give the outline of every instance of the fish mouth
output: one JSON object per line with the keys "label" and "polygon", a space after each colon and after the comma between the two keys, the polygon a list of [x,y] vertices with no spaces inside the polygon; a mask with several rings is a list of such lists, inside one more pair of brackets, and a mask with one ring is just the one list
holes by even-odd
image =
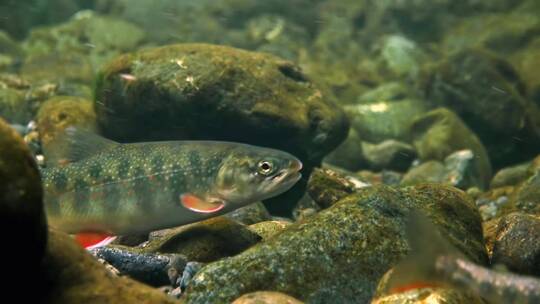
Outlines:
{"label": "fish mouth", "polygon": [[273,196],[284,192],[288,190],[302,178],[302,174],[300,172],[303,166],[299,160],[295,159],[287,169],[284,169],[277,174],[270,178],[275,188],[271,195]]}

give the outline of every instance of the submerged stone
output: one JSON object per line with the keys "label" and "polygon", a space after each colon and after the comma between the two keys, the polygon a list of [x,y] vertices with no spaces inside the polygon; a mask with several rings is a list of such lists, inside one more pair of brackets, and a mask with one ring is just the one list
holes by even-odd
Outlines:
{"label": "submerged stone", "polygon": [[42,188],[38,169],[29,149],[19,134],[0,118],[0,228],[5,232],[4,237],[6,245],[0,254],[0,258],[4,262],[3,271],[10,276],[3,288],[10,291],[13,286],[24,285],[23,278],[28,279],[29,274],[35,272],[39,267],[44,256],[47,239],[47,225],[42,200]]}
{"label": "submerged stone", "polygon": [[426,72],[426,76],[419,81],[421,90],[425,93],[425,98],[435,106],[443,106],[455,111],[479,138],[485,146],[494,167],[498,168],[527,160],[536,155],[540,147],[540,111],[538,106],[524,98],[524,86],[517,72],[506,60],[486,51],[475,49],[467,49],[451,55],[432,67]]}
{"label": "submerged stone", "polygon": [[283,293],[272,291],[257,291],[259,292],[254,292],[246,294],[237,299],[232,302],[232,304],[301,304],[304,303],[294,298]]}
{"label": "submerged stone", "polygon": [[540,276],[540,217],[519,213],[512,213],[501,218],[498,222],[496,227],[495,238],[493,242],[491,261],[492,265],[503,264],[510,270],[517,273],[536,276]]}
{"label": "submerged stone", "polygon": [[37,114],[36,121],[38,130],[43,148],[46,150],[49,144],[60,136],[65,136],[64,130],[69,127],[74,127],[97,133],[97,127],[95,114],[92,101],[83,98],[71,96],[56,96],[44,102],[41,106]]}
{"label": "submerged stone", "polygon": [[479,187],[486,188],[491,177],[492,171],[489,157],[484,147],[478,138],[454,112],[444,108],[440,108],[429,112],[415,120],[411,126],[410,131],[413,142],[419,157],[422,160],[443,160],[451,154],[459,150],[470,149],[473,153],[475,158],[473,165],[474,175],[478,177]]}
{"label": "submerged stone", "polygon": [[232,256],[241,252],[260,241],[261,237],[246,226],[224,217],[217,217],[203,221],[170,229],[162,230],[151,234],[150,242],[140,249],[140,252],[147,253],[175,253],[185,255],[189,261],[208,262],[214,261],[225,257]]}
{"label": "submerged stone", "polygon": [[368,187],[342,199],[331,207],[299,223],[291,225],[278,235],[259,244],[233,257],[208,264],[193,279],[186,292],[184,300],[188,303],[219,303],[231,301],[244,293],[257,290],[262,286],[268,289],[286,293],[308,303],[342,302],[364,303],[371,299],[379,278],[407,252],[408,248],[403,232],[407,212],[412,209],[422,210],[439,228],[443,235],[447,235],[450,241],[476,263],[487,264],[479,215],[474,205],[464,193],[454,188],[432,185],[425,185],[412,188],[397,190],[384,186]]}

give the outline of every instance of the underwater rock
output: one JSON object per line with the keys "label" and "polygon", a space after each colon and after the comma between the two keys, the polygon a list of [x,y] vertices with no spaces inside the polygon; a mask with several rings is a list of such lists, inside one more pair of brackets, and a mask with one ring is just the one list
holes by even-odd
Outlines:
{"label": "underwater rock", "polygon": [[50,230],[47,251],[41,270],[38,276],[38,293],[35,297],[40,297],[39,303],[144,303],[150,304],[163,303],[179,303],[158,290],[128,278],[115,276],[93,257],[71,239],[68,235]]}
{"label": "underwater rock", "polygon": [[403,232],[406,215],[412,209],[421,210],[430,218],[457,248],[474,261],[485,265],[487,261],[478,210],[463,192],[453,188],[437,185],[424,185],[400,190],[385,186],[367,187],[342,199],[331,207],[299,223],[292,224],[277,236],[260,243],[236,256],[208,264],[194,277],[184,296],[187,303],[218,303],[231,301],[243,294],[261,288],[283,292],[306,302],[321,303],[330,300],[337,303],[364,303],[370,300],[379,278],[409,250]]}
{"label": "underwater rock", "polygon": [[294,64],[267,54],[251,52],[224,46],[204,44],[179,44],[145,50],[118,57],[104,68],[97,79],[96,98],[100,102],[95,104],[100,126],[108,137],[121,140],[176,139],[207,139],[236,141],[275,148],[287,151],[298,157],[309,166],[319,163],[322,158],[344,140],[348,129],[348,122],[343,112],[325,99],[323,95]]}
{"label": "underwater rock", "polygon": [[[22,75],[32,81],[49,81],[60,83],[64,86],[73,86],[71,90],[77,92],[77,85],[92,85],[95,73],[103,63],[115,56],[140,46],[144,38],[144,32],[137,27],[125,21],[115,19],[108,17],[96,15],[90,11],[82,11],[73,16],[69,21],[58,25],[33,29],[28,38],[22,43],[27,56],[21,68]],[[64,88],[62,93],[66,95],[75,95],[89,98],[93,96],[83,95],[84,91],[79,94],[69,94],[70,88]]]}
{"label": "underwater rock", "polygon": [[386,140],[376,144],[371,144],[367,142],[362,142],[362,150],[371,170],[379,171],[385,169],[390,170],[394,170],[402,172],[406,171],[410,166],[412,162],[417,156],[414,147],[408,144],[394,140]]}
{"label": "underwater rock", "polygon": [[26,1],[2,1],[0,4],[0,28],[4,29],[15,38],[20,39],[24,38],[29,30],[33,27],[46,24],[52,24],[64,21],[72,15],[83,8],[90,6],[92,1],[77,1],[55,0],[41,1],[43,0],[28,0]]}
{"label": "underwater rock", "polygon": [[360,97],[357,104],[344,106],[344,109],[349,116],[351,121],[351,127],[355,129],[361,140],[376,143],[389,139],[393,139],[406,142],[409,139],[407,130],[414,118],[423,115],[427,110],[426,103],[422,100],[414,96],[410,90],[403,88],[404,84],[389,83],[376,88]]}
{"label": "underwater rock", "polygon": [[514,53],[509,60],[519,73],[526,87],[526,96],[537,105],[540,105],[540,77],[538,71],[540,68],[540,63],[538,59],[538,55],[540,52],[540,38],[535,38],[529,45]]}
{"label": "underwater rock", "polygon": [[427,161],[420,164],[411,168],[403,177],[401,181],[401,185],[408,186],[424,183],[441,183],[444,179],[447,172],[445,167],[442,162],[436,161],[430,160],[432,161]]}
{"label": "underwater rock", "polygon": [[478,177],[481,188],[486,188],[491,177],[491,167],[490,160],[484,147],[478,138],[463,122],[454,112],[444,108],[440,108],[431,111],[420,117],[414,120],[410,128],[411,138],[421,160],[442,160],[452,153],[459,150],[470,149],[473,153],[475,158],[474,163],[474,175]]}
{"label": "underwater rock", "polygon": [[352,171],[356,171],[366,167],[367,165],[362,149],[362,142],[355,129],[351,128],[345,141],[324,158],[324,162],[328,164],[340,167],[344,169]]}
{"label": "underwater rock", "polygon": [[151,233],[150,242],[140,249],[140,253],[175,253],[185,255],[189,261],[208,262],[214,261],[224,257],[232,256],[241,252],[260,241],[261,237],[246,226],[224,217],[217,217],[195,223]]}
{"label": "underwater rock", "polygon": [[[461,51],[450,56],[428,70],[425,77],[418,83],[425,94],[425,98],[436,106],[443,106],[452,109],[477,135],[488,151],[491,162],[495,168],[499,168],[527,160],[535,156],[540,148],[540,112],[537,106],[523,97],[524,91],[524,86],[519,76],[513,67],[505,60],[485,51],[473,49]],[[473,149],[479,157],[482,157],[478,150]]]}
{"label": "underwater rock", "polygon": [[250,225],[265,221],[271,220],[271,215],[265,207],[261,202],[257,202],[247,206],[237,209],[225,215],[225,217],[238,222],[245,225]]}
{"label": "underwater rock", "polygon": [[379,63],[391,75],[395,78],[410,77],[416,77],[420,70],[422,63],[426,61],[426,56],[415,42],[399,35],[390,35],[383,38],[380,44],[378,52],[380,53],[378,59]]}
{"label": "underwater rock", "polygon": [[257,223],[249,226],[249,229],[253,231],[262,237],[263,241],[268,239],[274,236],[282,231],[292,223],[285,221],[281,221],[273,220],[271,221],[266,221]]}
{"label": "underwater rock", "polygon": [[38,269],[44,256],[47,239],[47,226],[42,199],[42,188],[38,169],[29,149],[19,134],[0,118],[0,227],[4,232],[4,239],[7,247],[0,254],[0,260],[5,261],[2,271],[10,276],[3,288],[10,291],[13,284],[18,285],[24,284],[23,279],[28,281],[28,275]]}
{"label": "underwater rock", "polygon": [[421,288],[415,289],[406,292],[393,294],[380,297],[372,300],[370,304],[422,304],[426,303],[433,304],[460,304],[464,303],[473,304],[483,304],[486,302],[479,297],[472,294],[463,292],[459,290],[450,288]]}
{"label": "underwater rock", "polygon": [[24,55],[22,49],[18,43],[11,39],[11,37],[4,31],[0,30],[0,70],[8,70],[13,67],[16,61],[21,59]]}
{"label": "underwater rock", "polygon": [[520,164],[513,166],[504,168],[500,170],[495,174],[490,183],[490,188],[498,188],[506,186],[513,186],[518,184],[523,181],[528,177],[529,173],[529,169],[531,166],[531,162]]}
{"label": "underwater rock", "polygon": [[232,304],[301,304],[304,303],[290,296],[283,293],[272,291],[257,291],[259,292],[254,292],[243,295],[237,299],[232,302]]}
{"label": "underwater rock", "polygon": [[43,148],[47,150],[49,144],[55,140],[59,136],[64,135],[64,130],[69,126],[80,128],[88,131],[97,133],[97,128],[96,117],[93,106],[93,102],[83,98],[71,96],[55,96],[42,104],[37,114],[36,121],[38,130]]}
{"label": "underwater rock", "polygon": [[450,53],[460,51],[474,47],[477,47],[489,49],[500,54],[508,54],[525,46],[529,42],[536,37],[540,31],[540,18],[537,13],[532,11],[526,13],[522,12],[516,13],[509,13],[509,12],[489,14],[481,14],[467,18],[463,18],[459,23],[451,28],[446,34],[442,42],[443,48]]}
{"label": "underwater rock", "polygon": [[368,184],[376,185],[381,184],[392,186],[399,186],[404,175],[398,172],[388,170],[384,170],[380,172],[374,172],[367,170],[363,170],[356,172],[356,175],[363,181]]}
{"label": "underwater rock", "polygon": [[485,188],[485,180],[478,170],[478,159],[471,150],[460,150],[449,155],[444,159],[444,163],[436,161],[427,161],[413,168],[407,172],[401,181],[401,185],[411,185],[428,182],[444,183],[455,187],[464,190],[471,188]]}
{"label": "underwater rock", "polygon": [[520,213],[512,213],[501,218],[497,224],[491,259],[491,265],[503,264],[511,271],[526,275],[540,276],[540,217]]}
{"label": "underwater rock", "polygon": [[507,214],[516,211],[520,211],[529,214],[533,215],[540,216],[540,169],[536,169],[524,182],[519,185],[515,191],[510,199],[510,201],[501,212],[501,214]]}
{"label": "underwater rock", "polygon": [[118,270],[122,275],[126,275],[136,280],[156,287],[171,284],[170,273],[182,273],[187,262],[186,257],[176,254],[153,254],[149,253],[145,254],[135,252],[128,247],[124,248],[119,245],[114,247],[100,247],[90,250],[90,253],[96,257],[104,260]]}
{"label": "underwater rock", "polygon": [[308,182],[307,191],[310,197],[323,209],[330,207],[336,202],[360,189],[369,185],[351,176],[344,175],[330,169],[323,169],[315,168],[313,171]]}
{"label": "underwater rock", "polygon": [[490,190],[486,192],[479,195],[475,200],[475,202],[484,221],[488,221],[508,213],[503,210],[510,209],[510,198],[514,196],[515,187],[511,186],[505,186],[507,187],[495,188]]}
{"label": "underwater rock", "polygon": [[0,117],[6,119],[9,123],[25,125],[32,119],[38,108],[41,102],[53,96],[57,93],[57,86],[53,84],[33,85],[26,80],[14,74],[0,74]]}

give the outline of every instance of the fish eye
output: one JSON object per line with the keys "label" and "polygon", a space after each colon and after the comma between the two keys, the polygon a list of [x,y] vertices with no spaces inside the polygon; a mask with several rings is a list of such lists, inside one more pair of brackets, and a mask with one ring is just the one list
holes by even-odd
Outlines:
{"label": "fish eye", "polygon": [[262,174],[263,175],[269,175],[273,170],[273,166],[271,162],[267,161],[260,161],[258,164],[258,173]]}

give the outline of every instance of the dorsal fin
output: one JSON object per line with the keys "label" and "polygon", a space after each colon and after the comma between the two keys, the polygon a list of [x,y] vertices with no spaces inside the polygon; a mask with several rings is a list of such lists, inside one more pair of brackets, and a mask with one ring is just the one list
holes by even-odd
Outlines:
{"label": "dorsal fin", "polygon": [[54,141],[49,144],[47,149],[44,152],[46,161],[48,166],[54,166],[61,165],[81,160],[105,150],[110,149],[120,144],[89,131],[72,127],[67,127],[62,135],[58,136]]}

